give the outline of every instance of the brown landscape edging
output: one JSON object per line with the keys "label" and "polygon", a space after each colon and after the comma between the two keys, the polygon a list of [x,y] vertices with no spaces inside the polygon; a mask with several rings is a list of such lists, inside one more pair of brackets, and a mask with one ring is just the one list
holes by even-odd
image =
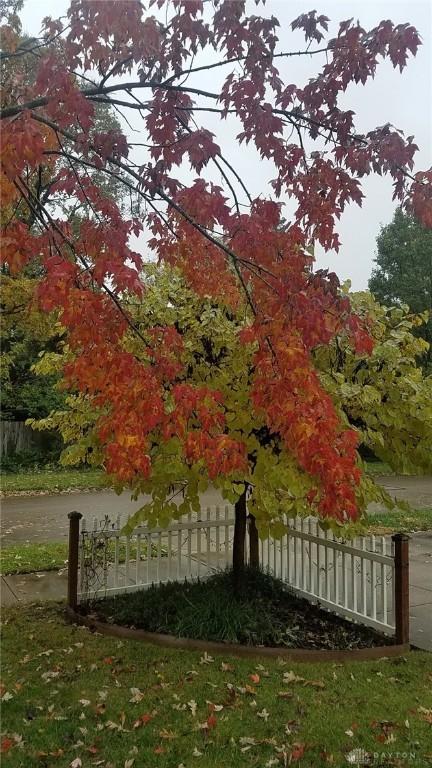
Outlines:
{"label": "brown landscape edging", "polygon": [[254,657],[281,658],[301,662],[350,661],[370,660],[405,655],[410,649],[410,644],[376,646],[369,648],[346,650],[323,650],[289,649],[277,647],[256,647],[176,637],[171,635],[154,633],[104,622],[83,615],[67,606],[66,615],[69,621],[86,627],[101,634],[126,639],[144,642],[161,647],[183,650],[207,652],[244,657]]}

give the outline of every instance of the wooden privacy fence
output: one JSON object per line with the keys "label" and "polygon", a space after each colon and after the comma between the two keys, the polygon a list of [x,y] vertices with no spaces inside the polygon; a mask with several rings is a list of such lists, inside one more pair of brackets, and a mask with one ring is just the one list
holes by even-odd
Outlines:
{"label": "wooden privacy fence", "polygon": [[[287,532],[280,540],[269,538],[260,542],[260,566],[284,582],[291,591],[336,613],[395,636],[398,643],[406,643],[409,639],[408,537],[398,533],[391,538],[370,536],[348,540],[338,539],[330,532],[322,530],[315,519],[286,519]],[[133,591],[169,581],[203,578],[231,564],[234,529],[234,508],[228,506],[208,508],[198,514],[190,515],[164,528],[137,527],[130,535],[123,534],[120,516],[114,522],[106,518],[89,525],[77,511],[70,514],[68,602],[71,606],[100,597]]]}
{"label": "wooden privacy fence", "polygon": [[28,426],[22,421],[18,421],[0,420],[0,457],[11,454],[25,451],[35,447],[38,443],[38,435]]}

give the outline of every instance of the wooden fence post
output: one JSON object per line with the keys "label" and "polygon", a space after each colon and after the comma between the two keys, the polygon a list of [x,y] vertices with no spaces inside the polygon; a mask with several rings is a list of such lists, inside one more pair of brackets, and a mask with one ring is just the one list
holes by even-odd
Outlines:
{"label": "wooden fence post", "polygon": [[78,576],[79,554],[79,539],[80,521],[83,515],[76,511],[68,512],[69,526],[69,544],[68,567],[68,583],[67,602],[69,608],[76,610],[78,603]]}
{"label": "wooden fence post", "polygon": [[395,548],[394,560],[395,564],[394,577],[395,577],[394,600],[395,626],[396,642],[399,644],[405,644],[409,643],[409,537],[401,533],[397,533],[392,536]]}
{"label": "wooden fence post", "polygon": [[259,568],[259,540],[258,531],[256,525],[255,517],[251,513],[248,516],[249,548],[249,563],[250,567],[255,568]]}

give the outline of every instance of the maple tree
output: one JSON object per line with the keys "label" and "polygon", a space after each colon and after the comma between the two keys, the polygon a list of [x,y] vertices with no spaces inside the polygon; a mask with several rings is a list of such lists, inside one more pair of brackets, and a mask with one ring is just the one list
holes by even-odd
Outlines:
{"label": "maple tree", "polygon": [[[415,141],[388,125],[362,133],[356,128],[354,111],[340,106],[348,87],[372,79],[381,60],[389,59],[401,71],[421,43],[414,27],[385,20],[369,31],[353,20],[342,21],[335,37],[327,35],[329,19],[312,11],[295,18],[290,29],[304,33],[305,49],[292,51],[279,48],[278,37],[288,40],[288,29],[278,35],[278,19],[246,14],[244,0],[215,0],[211,8],[201,0],[155,0],[147,11],[138,0],[72,0],[66,19],[44,21],[42,38],[21,42],[15,14],[3,26],[2,64],[37,57],[37,74],[31,85],[17,75],[3,94],[1,163],[2,205],[13,213],[4,221],[2,258],[11,274],[16,274],[38,254],[45,272],[37,293],[42,308],[59,312],[73,356],[64,371],[69,387],[91,397],[100,411],[96,430],[108,471],[133,489],[152,476],[151,437],[156,429],[167,440],[178,439],[184,462],[202,461],[213,479],[247,469],[247,445],[225,435],[225,409],[222,392],[190,382],[172,386],[182,369],[182,339],[174,326],[156,327],[144,337],[149,355],[144,359],[128,349],[124,339],[131,333],[144,342],[123,299],[126,294],[141,301],[145,288],[141,276],[142,257],[131,246],[131,236],[148,237],[147,245],[161,262],[178,267],[193,290],[202,296],[210,295],[234,312],[246,300],[251,315],[239,338],[242,345],[255,347],[250,395],[253,412],[280,441],[300,472],[311,478],[310,509],[321,516],[345,521],[357,519],[361,472],[357,458],[358,434],[341,421],[337,408],[321,384],[312,353],[346,331],[356,352],[373,350],[367,319],[360,321],[334,275],[313,270],[313,243],[338,250],[337,222],[347,205],[362,202],[361,179],[371,173],[388,174],[394,182],[394,196],[427,226],[432,226],[432,170],[413,174]],[[263,196],[253,200],[246,182],[227,158],[204,120],[230,121],[232,115],[241,125],[237,145],[248,144],[274,167],[275,178]],[[140,218],[125,213],[88,174],[95,169],[143,200]],[[316,58],[318,71],[303,87],[282,81],[278,61],[305,55]],[[95,109],[104,103],[122,112],[129,132],[96,130]],[[77,229],[61,211],[65,196],[84,203],[86,214]],[[53,180],[48,201],[35,194],[34,180],[42,168]],[[287,226],[281,227],[282,201],[291,198],[293,212]],[[31,225],[16,213],[23,204],[31,214]],[[184,166],[188,165],[196,178],[185,184]],[[168,407],[165,393],[167,386],[174,395]],[[222,184],[209,178],[215,168]]]}
{"label": "maple tree", "polygon": [[[254,359],[258,345],[244,345],[240,333],[248,327],[250,310],[244,301],[235,311],[213,298],[201,297],[187,285],[179,270],[148,263],[143,272],[145,294],[141,303],[132,298],[129,311],[145,342],[130,331],[125,340],[125,348],[141,361],[154,365],[147,347],[156,329],[175,328],[182,345],[182,368],[173,382],[166,382],[166,405],[171,409],[184,386],[221,393],[224,406],[223,438],[246,445],[247,465],[218,471],[214,464],[216,453],[202,457],[198,450],[185,461],[182,441],[177,431],[168,438],[156,426],[150,436],[151,475],[135,484],[135,495],[147,494],[151,498],[128,521],[130,531],[143,520],[151,526],[165,525],[187,513],[200,510],[200,495],[212,485],[235,506],[238,545],[232,553],[243,565],[247,504],[251,563],[258,564],[258,534],[280,536],[283,532],[286,518],[309,514],[314,481],[298,464],[287,449],[282,436],[269,430],[264,413],[257,415],[253,408],[251,388],[255,377]],[[352,350],[347,332],[340,333],[330,343],[314,350],[313,358],[323,389],[331,398],[341,423],[356,430],[360,447],[367,448],[398,472],[432,473],[432,457],[429,447],[432,441],[431,377],[425,377],[417,361],[427,343],[412,334],[423,319],[402,308],[385,309],[366,293],[346,294],[359,321],[366,314],[374,347],[372,354],[357,354]],[[74,465],[83,462],[96,465],[104,461],[104,452],[97,434],[101,410],[92,397],[76,393],[68,396],[66,407],[33,424],[39,429],[57,429],[66,444],[62,458],[63,464]],[[369,476],[364,473],[356,491],[356,504],[363,511],[372,500],[394,508],[398,504]],[[47,351],[38,365],[39,373],[60,376],[75,355],[65,343],[62,353]],[[359,533],[361,527],[352,522],[343,526],[343,535]],[[341,533],[342,517],[326,521],[336,533]],[[189,418],[188,431],[196,425]]]}

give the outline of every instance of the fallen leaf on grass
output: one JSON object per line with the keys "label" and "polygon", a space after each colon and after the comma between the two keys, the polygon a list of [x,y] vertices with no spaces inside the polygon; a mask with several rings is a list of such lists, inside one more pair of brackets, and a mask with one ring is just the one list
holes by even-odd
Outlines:
{"label": "fallen leaf on grass", "polygon": [[134,722],[133,727],[135,729],[146,725],[153,719],[154,715],[149,713],[145,713],[141,715],[140,715],[138,719]]}
{"label": "fallen leaf on grass", "polygon": [[326,687],[324,681],[320,680],[305,680],[304,685],[305,686],[309,686],[322,689]]}
{"label": "fallen leaf on grass", "polygon": [[294,761],[300,760],[303,756],[305,751],[305,744],[303,743],[295,742],[293,745],[291,753],[291,762]]}
{"label": "fallen leaf on grass", "polygon": [[257,712],[257,716],[264,720],[266,723],[270,716],[270,714],[264,707],[263,710],[261,712]]}
{"label": "fallen leaf on grass", "polygon": [[77,757],[70,763],[70,768],[80,768],[82,767],[82,763],[81,758]]}
{"label": "fallen leaf on grass", "polygon": [[206,720],[208,730],[212,730],[212,729],[216,728],[217,723],[217,719],[214,714],[210,714],[207,719],[207,722]]}
{"label": "fallen leaf on grass", "polygon": [[7,691],[2,695],[1,700],[2,702],[6,702],[12,699],[13,699],[13,694]]}
{"label": "fallen leaf on grass", "polygon": [[198,757],[202,756],[203,753],[200,751],[199,751],[197,747],[195,747],[192,753],[193,758],[194,757]]}
{"label": "fallen leaf on grass", "polygon": [[56,678],[60,676],[60,671],[58,670],[51,670],[42,674],[41,677],[44,681],[48,683],[51,680]]}
{"label": "fallen leaf on grass", "polygon": [[139,703],[144,698],[144,694],[141,692],[139,688],[132,687],[130,690],[132,696],[129,700],[130,703]]}
{"label": "fallen leaf on grass", "polygon": [[190,710],[193,717],[195,717],[197,709],[197,704],[195,700],[192,700],[188,702],[188,706]]}
{"label": "fallen leaf on grass", "polygon": [[204,654],[202,658],[201,656],[200,663],[201,664],[209,664],[214,662],[214,658],[210,656],[207,652],[204,652]]}
{"label": "fallen leaf on grass", "polygon": [[253,737],[249,737],[245,736],[246,737],[240,737],[239,740],[240,745],[245,746],[249,746],[249,747],[257,744],[257,740]]}
{"label": "fallen leaf on grass", "polygon": [[417,709],[418,713],[422,715],[422,719],[429,723],[430,724],[432,724],[432,709],[427,709],[422,706],[421,706]]}
{"label": "fallen leaf on grass", "polygon": [[286,700],[291,699],[292,699],[294,694],[290,691],[281,691],[277,693],[278,697],[278,698]]}
{"label": "fallen leaf on grass", "polygon": [[234,667],[231,664],[223,662],[221,664],[221,671],[226,672],[232,672],[234,671]]}
{"label": "fallen leaf on grass", "polygon": [[14,745],[14,740],[8,737],[4,737],[1,741],[0,751],[2,754],[6,754]]}
{"label": "fallen leaf on grass", "polygon": [[256,673],[254,673],[249,675],[249,679],[250,679],[252,683],[256,685],[260,683],[260,675]]}
{"label": "fallen leaf on grass", "polygon": [[305,680],[304,678],[296,675],[293,671],[288,671],[290,672],[284,672],[283,675],[283,679],[285,683],[289,683],[304,682]]}
{"label": "fallen leaf on grass", "polygon": [[174,731],[170,730],[164,728],[159,731],[159,737],[165,740],[173,740],[177,738],[177,734]]}
{"label": "fallen leaf on grass", "polygon": [[120,715],[120,723],[116,723],[110,720],[109,720],[105,723],[105,727],[110,730],[126,731],[125,730],[124,725],[126,720],[126,716],[124,712],[123,711]]}

